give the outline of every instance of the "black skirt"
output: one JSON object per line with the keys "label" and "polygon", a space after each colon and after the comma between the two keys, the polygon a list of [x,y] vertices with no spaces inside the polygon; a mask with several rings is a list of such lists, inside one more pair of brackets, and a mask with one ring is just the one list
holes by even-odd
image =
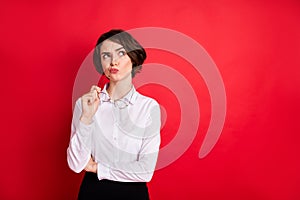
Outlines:
{"label": "black skirt", "polygon": [[122,200],[126,199],[135,200],[149,200],[149,197],[147,185],[145,182],[120,182],[108,180],[99,180],[96,173],[86,172],[82,182],[78,196],[78,200],[117,200],[122,199]]}

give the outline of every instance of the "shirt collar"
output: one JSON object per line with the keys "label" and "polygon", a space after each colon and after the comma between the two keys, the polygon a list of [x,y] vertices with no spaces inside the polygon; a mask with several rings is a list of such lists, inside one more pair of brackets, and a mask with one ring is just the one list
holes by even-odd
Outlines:
{"label": "shirt collar", "polygon": [[[117,100],[121,100],[128,102],[128,103],[133,105],[136,101],[137,96],[137,92],[134,86],[133,84],[131,89],[123,98]],[[111,99],[107,91],[108,83],[104,85],[103,89],[100,94],[100,100],[103,101],[109,101],[113,103],[114,101],[112,100]],[[115,102],[116,101],[117,101],[116,99]]]}

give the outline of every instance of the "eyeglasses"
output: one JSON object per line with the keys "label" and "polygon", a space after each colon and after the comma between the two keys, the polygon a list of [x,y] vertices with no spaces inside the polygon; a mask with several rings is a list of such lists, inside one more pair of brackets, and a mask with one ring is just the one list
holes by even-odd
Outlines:
{"label": "eyeglasses", "polygon": [[131,104],[129,100],[126,98],[116,100],[112,100],[107,93],[101,92],[99,93],[103,95],[103,97],[102,95],[100,99],[102,104],[102,102],[109,102],[114,104],[114,106],[120,109],[124,109],[125,108],[130,104]]}

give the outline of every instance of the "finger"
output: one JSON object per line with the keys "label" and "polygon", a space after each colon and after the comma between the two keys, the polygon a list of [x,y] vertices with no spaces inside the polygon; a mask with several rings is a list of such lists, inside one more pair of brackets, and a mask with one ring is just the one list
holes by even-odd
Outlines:
{"label": "finger", "polygon": [[91,91],[92,91],[96,90],[98,93],[101,92],[101,88],[96,85],[93,85],[90,90]]}
{"label": "finger", "polygon": [[96,89],[94,89],[95,87],[95,85],[92,85],[90,91],[91,92]]}
{"label": "finger", "polygon": [[88,172],[90,172],[90,166],[87,166],[87,168],[86,166],[84,170]]}
{"label": "finger", "polygon": [[99,93],[101,92],[101,88],[97,86],[95,86],[95,88],[98,94]]}
{"label": "finger", "polygon": [[88,104],[94,102],[95,98],[93,94],[89,93],[88,93],[82,96],[82,98],[83,102]]}
{"label": "finger", "polygon": [[96,90],[92,90],[94,91],[89,92],[87,96],[88,97],[90,98],[90,102],[94,102],[98,100],[99,100],[99,98],[98,94]]}
{"label": "finger", "polygon": [[[95,99],[99,99],[100,98],[99,95],[101,91],[101,88],[97,86],[93,85],[91,88],[90,93],[93,93],[94,96],[95,94]],[[95,91],[97,93],[94,94]]]}
{"label": "finger", "polygon": [[95,100],[98,100],[99,98],[97,90],[94,90],[93,92],[93,96]]}

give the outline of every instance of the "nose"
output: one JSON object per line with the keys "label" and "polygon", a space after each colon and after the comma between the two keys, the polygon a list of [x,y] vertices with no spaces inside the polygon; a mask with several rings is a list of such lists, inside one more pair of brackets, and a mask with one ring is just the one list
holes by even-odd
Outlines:
{"label": "nose", "polygon": [[110,65],[113,66],[118,66],[118,60],[117,56],[112,56],[111,62]]}

